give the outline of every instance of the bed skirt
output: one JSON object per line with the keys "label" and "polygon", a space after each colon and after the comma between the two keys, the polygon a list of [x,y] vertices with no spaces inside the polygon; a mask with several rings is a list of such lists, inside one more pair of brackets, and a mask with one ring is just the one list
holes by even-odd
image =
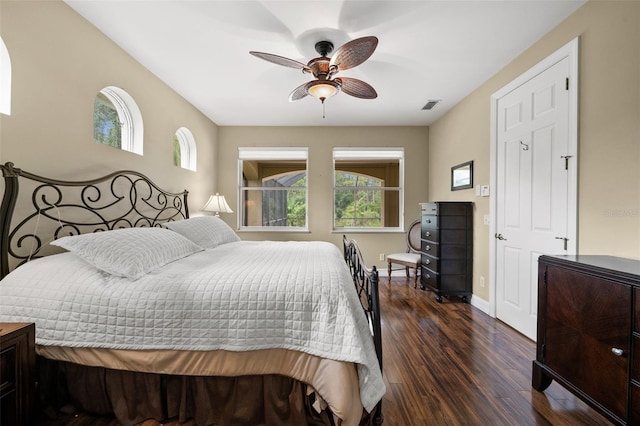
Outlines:
{"label": "bed skirt", "polygon": [[38,389],[41,404],[45,413],[57,412],[61,407],[71,405],[80,411],[99,416],[113,415],[124,426],[134,425],[151,418],[160,422],[169,420],[182,422],[191,421],[199,425],[333,425],[333,417],[328,409],[318,413],[314,405],[314,393],[307,394],[307,386],[300,381],[279,375],[224,377],[183,376],[134,372],[95,367],[90,367],[38,357],[39,382]]}

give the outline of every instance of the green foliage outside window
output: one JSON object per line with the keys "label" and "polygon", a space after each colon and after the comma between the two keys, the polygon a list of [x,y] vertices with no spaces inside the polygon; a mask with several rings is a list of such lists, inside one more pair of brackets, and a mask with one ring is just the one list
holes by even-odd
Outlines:
{"label": "green foliage outside window", "polygon": [[339,171],[335,171],[335,176],[334,227],[382,227],[382,207],[383,181],[373,177]]}
{"label": "green foliage outside window", "polygon": [[107,97],[100,92],[96,97],[94,103],[94,139],[99,143],[111,146],[116,148],[121,149],[121,127],[117,111],[115,107]]}
{"label": "green foliage outside window", "polygon": [[[266,190],[262,191],[262,226],[273,226],[304,227],[306,223],[306,175],[297,171],[292,173],[283,175],[277,178],[268,180],[263,183],[264,187],[292,188],[283,190]],[[285,178],[288,176],[298,176],[297,180],[286,187],[281,184],[279,178]]]}
{"label": "green foliage outside window", "polygon": [[173,152],[173,157],[174,165],[181,167],[182,163],[181,162],[181,150],[177,135],[176,137],[175,135],[174,137]]}
{"label": "green foliage outside window", "polygon": [[[287,191],[287,220],[290,226],[303,227],[306,223],[306,191],[302,190],[295,191]],[[293,184],[292,187],[299,187],[306,188],[306,176],[305,176]]]}

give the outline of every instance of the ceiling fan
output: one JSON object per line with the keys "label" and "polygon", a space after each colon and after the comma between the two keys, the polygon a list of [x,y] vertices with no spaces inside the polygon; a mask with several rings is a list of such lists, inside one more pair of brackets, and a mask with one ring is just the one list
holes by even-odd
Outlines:
{"label": "ceiling fan", "polygon": [[253,51],[248,52],[257,57],[276,64],[302,70],[303,73],[312,73],[315,79],[301,85],[292,91],[289,96],[289,101],[295,101],[303,98],[308,95],[317,97],[324,105],[324,101],[341,91],[355,97],[365,99],[373,99],[377,97],[375,89],[367,83],[358,79],[345,77],[334,78],[334,75],[341,71],[355,67],[368,59],[373,53],[378,43],[378,39],[373,36],[367,36],[349,41],[338,48],[330,59],[327,55],[333,52],[333,44],[329,41],[320,41],[315,44],[315,49],[321,56],[310,60],[306,65],[295,60],[272,54]]}

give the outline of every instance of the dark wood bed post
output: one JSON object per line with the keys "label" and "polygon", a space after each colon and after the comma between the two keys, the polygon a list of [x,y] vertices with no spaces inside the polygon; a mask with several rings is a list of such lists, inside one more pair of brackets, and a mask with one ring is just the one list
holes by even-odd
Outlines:
{"label": "dark wood bed post", "polygon": [[[345,235],[343,238],[343,249],[345,261],[349,267],[353,281],[361,303],[367,317],[371,324],[373,332],[373,341],[381,372],[383,369],[383,364],[381,330],[381,323],[379,293],[379,274],[377,269],[374,265],[370,270],[366,267],[360,250],[355,240],[348,241]],[[382,425],[384,418],[382,411],[382,399],[370,414],[369,423],[375,425]]]}

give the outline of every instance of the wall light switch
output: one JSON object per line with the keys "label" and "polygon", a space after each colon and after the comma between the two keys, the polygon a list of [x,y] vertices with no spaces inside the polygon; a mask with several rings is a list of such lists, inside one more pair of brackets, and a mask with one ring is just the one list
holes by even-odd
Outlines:
{"label": "wall light switch", "polygon": [[490,195],[490,192],[489,185],[483,185],[481,188],[481,196],[486,197]]}
{"label": "wall light switch", "polygon": [[486,213],[483,217],[484,226],[485,225],[489,225],[490,223],[490,216],[487,214]]}

